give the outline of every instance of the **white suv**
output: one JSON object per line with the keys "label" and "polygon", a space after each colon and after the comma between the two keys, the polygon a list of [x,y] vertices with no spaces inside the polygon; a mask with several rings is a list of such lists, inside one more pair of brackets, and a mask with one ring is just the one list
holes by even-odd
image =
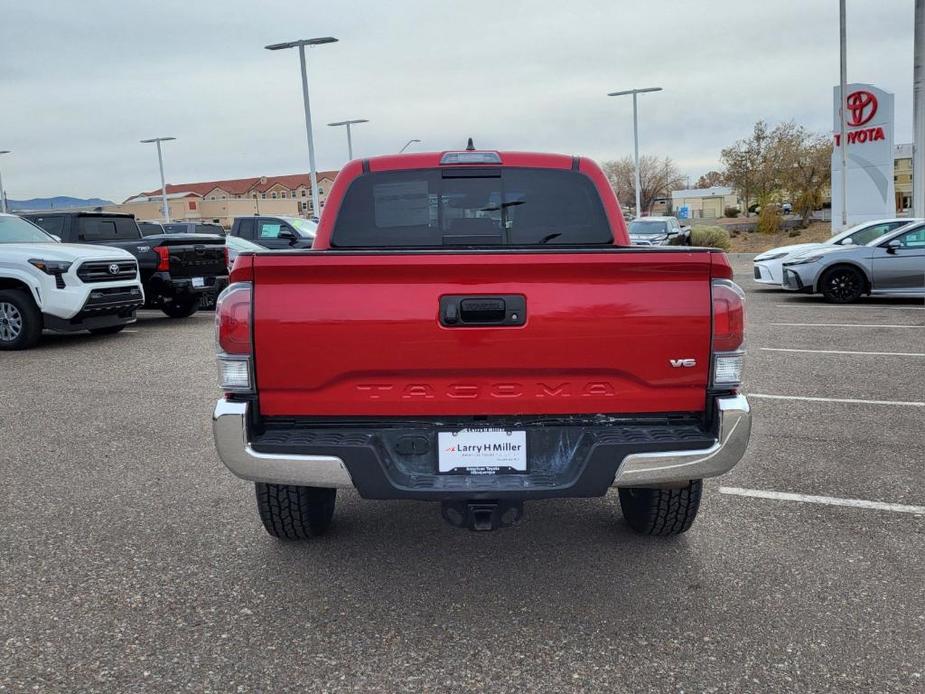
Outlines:
{"label": "white suv", "polygon": [[64,244],[31,223],[13,215],[0,214],[0,350],[28,349],[39,340],[43,329],[67,332],[87,330],[95,334],[115,333],[135,320],[135,310],[145,302],[136,259],[125,250],[94,245]]}

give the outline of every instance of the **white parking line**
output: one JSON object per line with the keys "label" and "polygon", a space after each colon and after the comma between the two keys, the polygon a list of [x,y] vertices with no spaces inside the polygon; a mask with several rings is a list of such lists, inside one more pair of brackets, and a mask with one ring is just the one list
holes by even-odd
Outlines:
{"label": "white parking line", "polygon": [[838,327],[861,328],[898,328],[925,329],[925,325],[911,325],[889,324],[851,324],[829,323],[802,323],[780,322],[773,322],[768,324],[774,326],[797,327]]}
{"label": "white parking line", "polygon": [[859,404],[901,406],[925,407],[925,402],[910,401],[868,400],[861,399],[839,398],[814,397],[806,396],[794,396],[754,393],[748,393],[746,398],[756,399],[794,400],[801,401]]}
{"label": "white parking line", "polygon": [[925,357],[925,353],[889,352],[856,351],[838,350],[824,350],[806,349],[784,348],[759,348],[763,351],[801,353],[831,354],[850,355],[894,356],[917,357]]}
{"label": "white parking line", "polygon": [[833,497],[748,489],[733,487],[719,487],[720,493],[746,497],[819,504],[888,511],[903,513],[925,514],[925,506],[899,504],[856,499]]}
{"label": "white parking line", "polygon": [[850,309],[854,310],[861,309],[894,310],[925,310],[925,306],[901,306],[863,305],[836,305],[805,302],[797,302],[786,304],[774,304],[775,307],[790,308],[814,308],[827,309],[831,308],[842,309]]}

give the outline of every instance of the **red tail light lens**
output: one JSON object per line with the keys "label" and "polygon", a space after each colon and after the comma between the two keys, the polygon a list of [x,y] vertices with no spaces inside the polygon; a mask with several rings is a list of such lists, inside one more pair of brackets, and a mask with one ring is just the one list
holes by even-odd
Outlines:
{"label": "red tail light lens", "polygon": [[230,263],[229,252],[228,246],[227,245],[223,247],[224,253],[224,264],[227,269],[228,267],[229,273],[231,267]]}
{"label": "red tail light lens", "polygon": [[153,248],[153,250],[158,254],[158,264],[156,268],[157,272],[165,271],[163,272],[169,271],[170,256],[169,247],[163,246]]}
{"label": "red tail light lens", "polygon": [[713,330],[712,348],[713,352],[730,352],[740,350],[744,342],[745,314],[745,295],[741,288],[730,280],[721,279],[712,281],[712,296]]}
{"label": "red tail light lens", "polygon": [[216,336],[220,352],[236,355],[248,355],[252,353],[251,324],[252,285],[248,282],[240,282],[229,285],[218,297],[215,310]]}

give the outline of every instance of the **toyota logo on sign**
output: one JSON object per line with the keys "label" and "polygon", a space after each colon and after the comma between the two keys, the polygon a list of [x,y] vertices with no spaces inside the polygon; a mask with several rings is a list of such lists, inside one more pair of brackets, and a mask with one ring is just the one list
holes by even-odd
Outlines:
{"label": "toyota logo on sign", "polygon": [[864,90],[859,90],[848,94],[846,101],[846,107],[848,114],[846,121],[847,125],[857,127],[868,123],[876,114],[878,106],[878,102],[876,96],[871,92]]}
{"label": "toyota logo on sign", "polygon": [[114,275],[118,275],[120,271],[119,265],[115,263],[113,263],[108,266],[108,270],[109,274]]}

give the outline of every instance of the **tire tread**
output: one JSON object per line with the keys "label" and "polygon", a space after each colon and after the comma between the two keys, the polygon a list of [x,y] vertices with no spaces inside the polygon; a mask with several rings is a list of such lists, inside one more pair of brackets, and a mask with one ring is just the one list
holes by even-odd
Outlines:
{"label": "tire tread", "polygon": [[332,489],[261,483],[256,483],[255,487],[259,516],[267,532],[274,537],[286,540],[305,540],[323,534],[331,524],[336,498],[336,489]]}
{"label": "tire tread", "polygon": [[697,515],[702,497],[702,480],[694,480],[686,487],[675,489],[643,488],[619,488],[620,503],[626,520],[632,529],[642,534],[657,536],[671,536],[686,532],[691,526]]}

